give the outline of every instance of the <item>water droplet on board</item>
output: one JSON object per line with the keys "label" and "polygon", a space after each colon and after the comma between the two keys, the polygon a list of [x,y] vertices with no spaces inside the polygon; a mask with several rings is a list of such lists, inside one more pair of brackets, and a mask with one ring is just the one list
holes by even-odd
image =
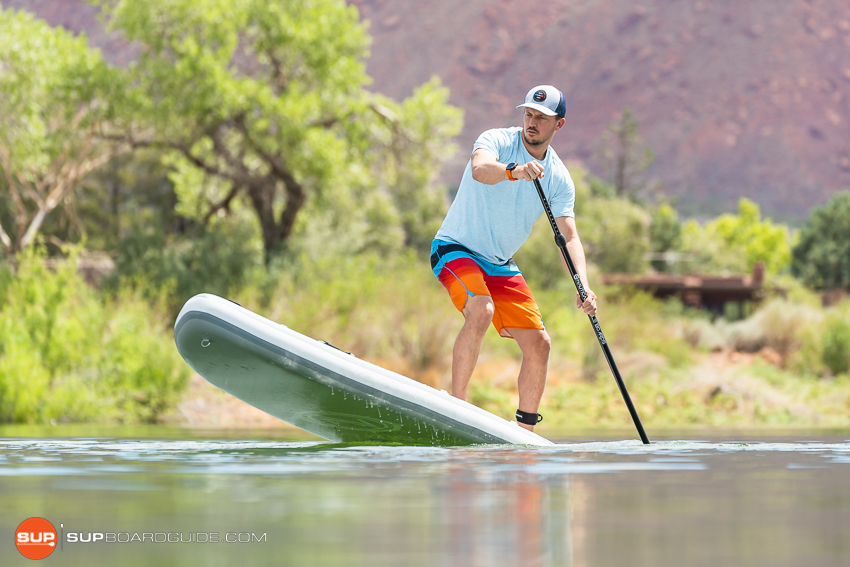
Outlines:
{"label": "water droplet on board", "polygon": [[210,344],[210,340],[207,338],[202,338],[201,342],[201,346],[204,348],[208,347]]}

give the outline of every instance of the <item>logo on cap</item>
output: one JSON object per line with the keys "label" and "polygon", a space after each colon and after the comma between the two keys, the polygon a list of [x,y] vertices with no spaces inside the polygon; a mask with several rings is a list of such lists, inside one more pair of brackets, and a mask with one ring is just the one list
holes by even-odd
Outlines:
{"label": "logo on cap", "polygon": [[534,101],[539,103],[545,101],[547,96],[546,92],[543,90],[539,90],[534,93],[533,98]]}

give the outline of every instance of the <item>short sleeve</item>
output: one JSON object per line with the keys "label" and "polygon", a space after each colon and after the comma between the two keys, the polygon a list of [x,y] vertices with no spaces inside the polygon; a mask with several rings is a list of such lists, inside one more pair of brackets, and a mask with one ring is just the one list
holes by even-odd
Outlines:
{"label": "short sleeve", "polygon": [[501,160],[511,151],[512,142],[508,134],[508,130],[502,129],[491,129],[482,133],[476,141],[473,147],[472,154],[479,148],[484,148],[490,151]]}
{"label": "short sleeve", "polygon": [[559,175],[553,176],[550,194],[550,206],[555,217],[574,217],[575,189],[574,183],[565,167],[562,172],[559,172]]}

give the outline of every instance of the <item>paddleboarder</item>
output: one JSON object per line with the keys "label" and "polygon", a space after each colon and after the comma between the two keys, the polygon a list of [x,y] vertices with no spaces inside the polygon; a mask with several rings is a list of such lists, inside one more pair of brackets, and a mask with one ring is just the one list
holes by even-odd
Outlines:
{"label": "paddleboarder", "polygon": [[432,243],[431,264],[434,274],[446,288],[455,306],[466,319],[453,347],[452,394],[464,400],[487,327],[492,323],[502,337],[515,339],[524,357],[518,377],[519,406],[515,416],[519,425],[531,431],[542,418],[538,412],[546,381],[551,340],[544,326],[540,311],[523,276],[512,257],[526,241],[543,209],[533,181],[539,179],[588,297],[583,303],[576,293],[576,305],[592,317],[597,311],[597,300],[588,283],[585,257],[574,219],[575,186],[566,167],[550,145],[555,133],[564,126],[566,105],[564,95],[550,84],[532,88],[518,107],[523,111],[523,127],[486,130],[476,139],[471,157],[464,171],[457,195]]}

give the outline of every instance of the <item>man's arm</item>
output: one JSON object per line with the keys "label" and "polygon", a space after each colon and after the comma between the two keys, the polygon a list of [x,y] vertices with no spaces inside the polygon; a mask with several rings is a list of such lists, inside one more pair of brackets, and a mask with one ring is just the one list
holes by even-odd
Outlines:
{"label": "man's arm", "polygon": [[[583,304],[581,301],[577,291],[576,296],[576,303],[577,307],[582,308],[587,315],[595,315],[597,310],[597,298],[595,294],[591,289],[587,277],[586,260],[582,244],[579,237],[574,217],[557,217],[556,222],[561,232],[565,237],[567,241],[567,249],[574,263],[582,284],[587,294],[587,299]],[[562,259],[566,267],[566,262]]]}
{"label": "man's arm", "polygon": [[[489,185],[493,185],[500,182],[508,180],[506,170],[507,164],[500,163],[496,155],[485,148],[479,148],[473,153],[472,160],[472,177],[477,181]],[[512,175],[517,180],[531,180],[544,177],[543,167],[538,161],[532,161],[525,164],[520,164],[513,170]]]}

